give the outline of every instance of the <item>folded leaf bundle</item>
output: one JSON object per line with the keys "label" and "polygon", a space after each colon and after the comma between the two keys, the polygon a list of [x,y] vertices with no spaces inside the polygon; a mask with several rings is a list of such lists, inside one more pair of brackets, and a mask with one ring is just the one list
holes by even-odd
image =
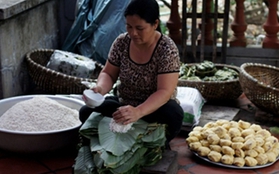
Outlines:
{"label": "folded leaf bundle", "polygon": [[[104,116],[98,113],[92,113],[90,116],[80,129],[80,134],[90,140],[90,145],[81,147],[78,154],[74,168],[74,174],[82,174],[109,173],[118,174],[133,174],[139,173],[142,167],[153,165],[157,163],[162,157],[166,139],[165,134],[165,124],[149,123],[139,119],[137,122],[133,123],[132,128],[125,133],[112,132],[109,127],[112,118]],[[86,151],[85,149],[91,149]]]}

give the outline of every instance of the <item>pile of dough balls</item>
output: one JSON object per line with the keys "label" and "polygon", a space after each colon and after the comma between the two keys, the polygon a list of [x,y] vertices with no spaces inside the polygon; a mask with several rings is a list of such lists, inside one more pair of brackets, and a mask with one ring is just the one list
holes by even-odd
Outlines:
{"label": "pile of dough balls", "polygon": [[218,120],[215,122],[210,122],[203,126],[204,127],[198,126],[194,127],[192,131],[189,134],[188,138],[186,138],[186,142],[191,150],[196,152],[200,157],[206,157],[213,162],[226,164],[227,165],[233,165],[241,167],[245,166],[250,167],[264,165],[275,161],[279,154],[279,146],[278,139],[272,135],[268,130],[264,129],[259,125],[240,120],[238,121]]}

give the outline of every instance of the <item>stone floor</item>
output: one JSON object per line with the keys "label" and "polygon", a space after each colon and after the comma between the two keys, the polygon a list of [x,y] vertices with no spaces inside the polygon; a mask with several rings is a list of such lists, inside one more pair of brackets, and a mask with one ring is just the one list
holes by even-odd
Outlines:
{"label": "stone floor", "polygon": [[[46,154],[34,156],[25,156],[14,154],[0,150],[0,174],[72,174],[72,168],[77,152],[75,148],[71,148],[73,149],[68,149],[63,152]],[[234,169],[218,166],[202,160],[197,157],[189,150],[185,140],[187,136],[189,130],[184,129],[177,137],[170,142],[171,149],[177,152],[177,174],[238,174],[244,173],[247,174],[279,174],[279,162],[277,162],[272,165],[268,167],[248,170]],[[238,108],[236,115],[231,119],[236,120],[240,119],[252,122],[258,122],[255,116],[256,110],[254,106],[249,102],[245,96],[241,96],[238,101],[233,110],[235,112],[235,108]],[[278,122],[263,122],[261,119],[260,123],[267,127],[274,123],[279,126]],[[223,108],[218,105],[214,108]],[[261,115],[264,116],[263,112]]]}

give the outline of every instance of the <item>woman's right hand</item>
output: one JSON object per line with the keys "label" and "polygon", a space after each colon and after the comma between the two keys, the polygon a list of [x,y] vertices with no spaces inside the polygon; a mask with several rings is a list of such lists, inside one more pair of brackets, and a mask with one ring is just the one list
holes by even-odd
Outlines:
{"label": "woman's right hand", "polygon": [[98,93],[102,94],[102,87],[101,87],[97,85],[92,88],[90,89],[92,90],[96,93]]}

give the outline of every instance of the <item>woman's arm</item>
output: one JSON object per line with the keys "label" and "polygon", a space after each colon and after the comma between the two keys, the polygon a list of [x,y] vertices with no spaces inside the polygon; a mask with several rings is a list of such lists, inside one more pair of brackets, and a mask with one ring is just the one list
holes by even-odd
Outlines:
{"label": "woman's arm", "polygon": [[112,87],[116,81],[118,77],[119,71],[119,67],[113,65],[108,61],[107,61],[104,67],[100,73],[98,77],[96,86],[93,88],[91,89],[94,91],[102,94],[103,95],[107,94],[112,88]]}
{"label": "woman's arm", "polygon": [[179,73],[165,73],[167,74],[162,74],[158,75],[157,90],[156,92],[149,96],[147,100],[138,106],[137,107],[140,111],[140,113],[141,117],[142,117],[149,114],[153,112],[166,103],[171,97],[177,85],[178,81]]}

